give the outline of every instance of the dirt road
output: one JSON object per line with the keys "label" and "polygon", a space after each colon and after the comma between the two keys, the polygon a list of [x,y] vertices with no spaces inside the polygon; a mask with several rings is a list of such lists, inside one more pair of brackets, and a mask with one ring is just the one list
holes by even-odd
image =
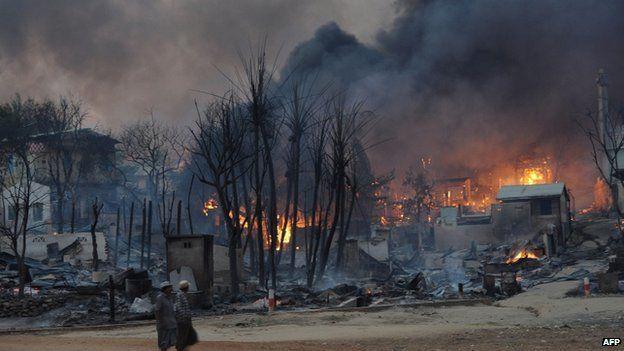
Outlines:
{"label": "dirt road", "polygon": [[[429,337],[371,338],[360,340],[344,340],[288,342],[244,342],[204,341],[192,347],[191,351],[209,350],[232,351],[278,350],[283,351],[369,351],[385,351],[481,350],[485,351],[504,350],[600,350],[602,337],[622,334],[622,326],[614,326],[597,327],[531,328],[491,329],[475,330]],[[143,351],[156,350],[155,340],[140,338],[96,338],[85,336],[34,336],[15,335],[0,337],[0,351],[54,351],[58,350],[69,351],[98,351],[121,350]]]}
{"label": "dirt road", "polygon": [[[587,298],[564,298],[565,292],[576,286],[577,282],[561,282],[541,285],[508,300],[492,305],[411,308],[399,307],[377,312],[350,312],[280,313],[270,316],[255,314],[214,317],[196,320],[195,324],[202,342],[191,350],[392,350],[600,350],[602,338],[624,337],[624,296],[607,296]],[[76,331],[42,335],[0,335],[0,351],[105,350],[155,350],[155,329],[152,325],[92,331]]]}

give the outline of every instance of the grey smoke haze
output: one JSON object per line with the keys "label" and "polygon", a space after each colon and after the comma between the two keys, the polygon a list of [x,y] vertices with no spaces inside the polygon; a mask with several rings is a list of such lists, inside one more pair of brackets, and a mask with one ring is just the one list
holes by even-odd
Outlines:
{"label": "grey smoke haze", "polygon": [[166,0],[146,1],[98,0],[18,1],[0,0],[0,98],[4,99],[18,92],[24,95],[53,97],[70,92],[79,96],[87,103],[95,120],[103,127],[115,128],[132,119],[144,117],[147,109],[154,108],[157,115],[174,120],[188,119],[193,109],[191,88],[220,93],[230,88],[214,66],[230,73],[239,62],[237,51],[246,52],[250,44],[255,45],[267,35],[270,39],[270,51],[275,54],[282,46],[281,61],[285,60],[290,49],[298,42],[310,37],[317,27],[328,21],[335,21],[371,38],[383,20],[393,13],[391,6],[384,5],[385,0],[332,0],[310,1],[282,0]]}
{"label": "grey smoke haze", "polygon": [[346,86],[359,96],[365,96],[383,118],[378,134],[393,137],[393,141],[372,152],[373,162],[377,170],[416,164],[421,156],[431,156],[438,169],[449,176],[468,175],[471,168],[490,166],[535,149],[557,157],[562,161],[560,178],[568,183],[585,204],[594,173],[585,142],[572,120],[588,108],[595,108],[596,100],[595,78],[598,68],[604,68],[610,75],[610,96],[615,97],[624,95],[624,1],[509,1],[493,0],[471,1],[418,1],[402,0],[397,3],[399,13],[390,27],[379,32],[373,45],[365,45],[333,23],[321,27],[313,38],[296,46],[285,69],[298,65],[322,74],[325,78]]}
{"label": "grey smoke haze", "polygon": [[272,53],[283,47],[280,62],[285,72],[296,65],[315,72],[361,96],[384,118],[375,136],[382,138],[393,137],[392,141],[370,151],[374,167],[379,172],[396,168],[400,172],[426,154],[449,176],[509,159],[535,145],[564,159],[562,179],[570,182],[577,194],[590,190],[592,164],[571,119],[586,108],[595,106],[595,74],[600,66],[609,72],[611,97],[624,95],[624,1],[575,0],[507,1],[500,0],[454,1],[371,0],[290,1],[286,0],[92,1],[0,1],[0,98],[6,98],[17,92],[26,95],[54,97],[70,91],[84,99],[100,126],[116,128],[126,121],[144,116],[145,109],[154,108],[157,114],[173,120],[188,121],[192,110],[193,88],[221,92],[228,87],[213,65],[227,70],[238,64],[237,51],[269,34]]}

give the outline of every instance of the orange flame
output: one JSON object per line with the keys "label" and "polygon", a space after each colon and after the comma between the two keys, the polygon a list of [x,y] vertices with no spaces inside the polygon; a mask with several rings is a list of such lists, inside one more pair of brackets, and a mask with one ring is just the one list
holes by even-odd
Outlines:
{"label": "orange flame", "polygon": [[380,219],[380,224],[384,226],[385,226],[389,225],[389,221],[383,216],[381,216]]}
{"label": "orange flame", "polygon": [[216,200],[214,199],[208,199],[204,204],[202,211],[206,217],[209,213],[209,212],[218,208],[218,204]]}
{"label": "orange flame", "polygon": [[542,168],[527,168],[523,170],[523,173],[520,180],[522,185],[526,185],[543,184],[549,182],[549,178],[550,178],[549,174],[550,170]]}
{"label": "orange flame", "polygon": [[511,264],[516,262],[522,259],[538,259],[539,257],[532,251],[525,249],[527,248],[522,248],[522,249],[516,252],[515,255],[509,257],[506,261],[507,264]]}

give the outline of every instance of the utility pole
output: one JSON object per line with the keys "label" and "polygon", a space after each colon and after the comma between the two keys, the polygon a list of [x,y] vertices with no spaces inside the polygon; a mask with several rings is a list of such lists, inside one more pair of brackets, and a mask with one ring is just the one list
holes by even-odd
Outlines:
{"label": "utility pole", "polygon": [[112,275],[109,275],[109,299],[110,307],[109,305],[110,311],[110,316],[109,321],[112,323],[116,322],[115,321],[115,304],[114,300],[115,292],[115,288],[114,284],[113,277]]}
{"label": "utility pole", "polygon": [[120,226],[120,210],[119,206],[117,210],[116,227],[115,238],[114,259],[114,267],[117,267],[118,261],[118,250],[119,246]]}
{"label": "utility pole", "polygon": [[128,242],[127,263],[127,268],[131,267],[130,266],[131,245],[132,237],[133,226],[134,212],[134,202],[131,203],[130,216],[128,234]]}
{"label": "utility pole", "polygon": [[140,258],[140,268],[143,269],[144,267],[144,254],[145,244],[146,222],[146,200],[144,197],[144,200],[142,210],[142,226],[141,237]]}
{"label": "utility pole", "polygon": [[148,247],[147,248],[147,261],[146,268],[149,272],[151,257],[151,252],[152,230],[152,202],[150,199],[149,203],[148,208],[149,206],[148,213],[148,226],[147,230],[148,230],[147,236],[148,234],[147,243]]}

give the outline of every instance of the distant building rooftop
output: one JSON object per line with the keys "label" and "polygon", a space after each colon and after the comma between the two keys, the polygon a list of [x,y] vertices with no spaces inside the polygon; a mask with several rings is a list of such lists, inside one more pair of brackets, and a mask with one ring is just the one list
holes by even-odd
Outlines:
{"label": "distant building rooftop", "polygon": [[527,185],[512,185],[502,186],[499,191],[496,198],[501,201],[510,200],[517,200],[548,197],[561,196],[565,189],[565,183],[553,183],[551,184]]}
{"label": "distant building rooftop", "polygon": [[460,183],[470,179],[470,177],[459,177],[455,178],[449,178],[437,179],[436,178],[435,183],[443,184],[452,183]]}
{"label": "distant building rooftop", "polygon": [[113,144],[119,143],[119,141],[109,135],[98,132],[90,128],[82,128],[75,131],[73,130],[48,132],[34,135],[30,136],[34,140],[44,140],[58,135],[65,134],[76,133],[77,137],[82,138],[86,138],[99,139],[108,141]]}

